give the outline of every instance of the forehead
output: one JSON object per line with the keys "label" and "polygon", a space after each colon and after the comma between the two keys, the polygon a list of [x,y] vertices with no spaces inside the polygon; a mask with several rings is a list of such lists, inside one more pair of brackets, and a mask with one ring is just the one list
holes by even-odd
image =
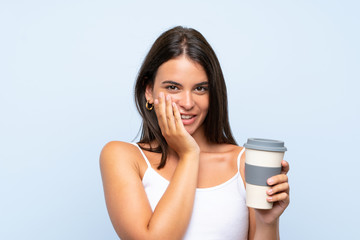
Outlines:
{"label": "forehead", "polygon": [[203,67],[198,63],[194,61],[183,55],[176,58],[170,60],[162,64],[158,69],[155,79],[155,84],[159,84],[163,81],[169,80],[179,82],[184,82],[194,83],[208,81],[206,73]]}

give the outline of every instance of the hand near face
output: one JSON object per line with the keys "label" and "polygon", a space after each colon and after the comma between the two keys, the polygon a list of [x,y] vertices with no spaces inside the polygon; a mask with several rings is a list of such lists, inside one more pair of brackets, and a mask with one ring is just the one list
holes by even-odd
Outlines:
{"label": "hand near face", "polygon": [[171,148],[176,151],[180,158],[184,155],[194,153],[198,154],[200,152],[200,148],[194,139],[186,130],[182,122],[181,117],[179,110],[177,106],[171,99],[170,95],[165,96],[163,92],[159,92],[159,98],[154,101],[155,110],[158,120],[158,121],[162,134]]}

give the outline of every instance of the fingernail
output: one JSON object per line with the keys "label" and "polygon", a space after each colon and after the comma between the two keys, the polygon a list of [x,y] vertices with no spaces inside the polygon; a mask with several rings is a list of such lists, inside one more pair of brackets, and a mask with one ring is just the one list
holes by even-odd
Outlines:
{"label": "fingernail", "polygon": [[271,179],[267,179],[269,180],[267,181],[269,185],[272,185],[273,184],[273,180],[270,178]]}
{"label": "fingernail", "polygon": [[167,101],[171,100],[171,96],[169,95],[167,95],[166,98],[166,100],[169,100]]}
{"label": "fingernail", "polygon": [[270,190],[269,188],[268,193],[270,196],[273,192],[273,190],[271,189]]}
{"label": "fingernail", "polygon": [[159,96],[161,99],[164,95],[164,93],[162,92],[161,93],[160,91]]}
{"label": "fingernail", "polygon": [[155,99],[154,102],[154,104],[158,104],[159,103],[158,99]]}
{"label": "fingernail", "polygon": [[272,202],[273,198],[271,197],[269,197],[266,199],[270,202]]}

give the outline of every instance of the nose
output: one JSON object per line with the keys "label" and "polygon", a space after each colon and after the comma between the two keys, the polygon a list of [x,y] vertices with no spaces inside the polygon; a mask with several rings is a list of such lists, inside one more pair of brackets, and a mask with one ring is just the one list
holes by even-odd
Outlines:
{"label": "nose", "polygon": [[187,91],[183,91],[179,96],[179,97],[176,102],[180,108],[187,111],[191,110],[194,106],[194,100],[191,92]]}

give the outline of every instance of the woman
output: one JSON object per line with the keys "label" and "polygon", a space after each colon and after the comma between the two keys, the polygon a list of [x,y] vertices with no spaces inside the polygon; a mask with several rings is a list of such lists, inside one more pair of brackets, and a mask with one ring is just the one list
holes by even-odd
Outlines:
{"label": "woman", "polygon": [[139,73],[135,88],[135,98],[139,112],[143,118],[141,140],[136,144],[115,141],[109,143],[103,148],[100,158],[100,164],[107,207],[113,225],[118,235],[122,239],[279,239],[279,218],[289,203],[289,187],[286,174],[290,167],[286,161],[282,161],[283,173],[267,180],[270,186],[268,201],[275,203],[272,210],[256,210],[246,207],[245,200],[244,170],[245,160],[244,149],[237,145],[232,135],[228,121],[226,88],[219,62],[214,52],[203,36],[197,30],[180,27],[176,27],[165,32],[156,40],[145,59]]}

